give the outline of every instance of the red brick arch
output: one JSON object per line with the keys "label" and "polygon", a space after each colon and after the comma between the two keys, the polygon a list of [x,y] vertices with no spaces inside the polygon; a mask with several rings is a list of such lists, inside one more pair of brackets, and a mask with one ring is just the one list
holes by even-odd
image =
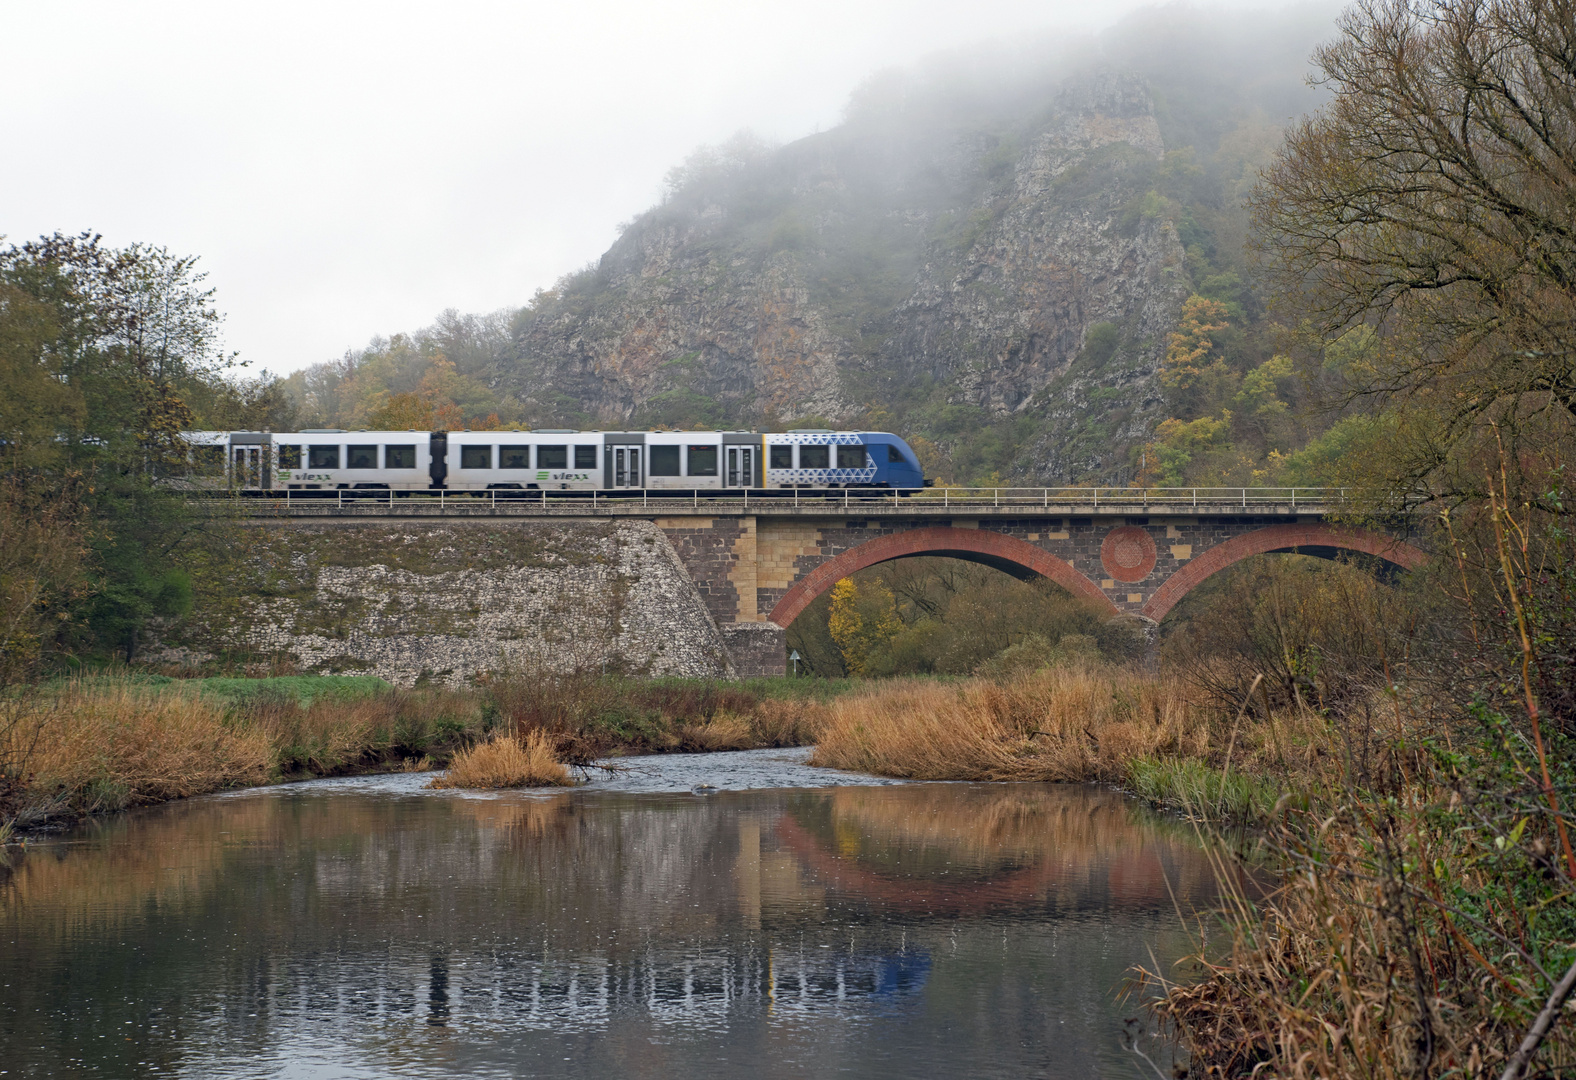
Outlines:
{"label": "red brick arch", "polygon": [[880,536],[855,547],[821,564],[792,586],[770,613],[769,620],[785,628],[818,596],[832,587],[837,581],[870,566],[900,558],[918,556],[946,556],[979,562],[1012,572],[1047,577],[1077,596],[1091,601],[1112,615],[1120,613],[1110,599],[1093,583],[1065,561],[1025,541],[991,530],[933,526]]}
{"label": "red brick arch", "polygon": [[1233,537],[1206,550],[1185,564],[1160,585],[1140,610],[1141,615],[1158,622],[1190,591],[1208,577],[1247,557],[1260,554],[1300,550],[1305,553],[1323,555],[1346,551],[1372,556],[1402,570],[1411,570],[1428,560],[1427,554],[1415,546],[1383,534],[1350,527],[1309,522],[1305,524],[1271,526]]}

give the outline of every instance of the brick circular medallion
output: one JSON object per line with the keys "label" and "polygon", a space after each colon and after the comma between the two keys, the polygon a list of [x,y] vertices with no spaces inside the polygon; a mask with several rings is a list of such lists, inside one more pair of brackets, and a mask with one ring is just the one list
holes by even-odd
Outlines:
{"label": "brick circular medallion", "polygon": [[1157,551],[1154,541],[1145,529],[1134,526],[1123,526],[1111,530],[1104,539],[1101,549],[1101,561],[1105,570],[1114,579],[1129,583],[1141,581],[1149,575],[1156,565]]}

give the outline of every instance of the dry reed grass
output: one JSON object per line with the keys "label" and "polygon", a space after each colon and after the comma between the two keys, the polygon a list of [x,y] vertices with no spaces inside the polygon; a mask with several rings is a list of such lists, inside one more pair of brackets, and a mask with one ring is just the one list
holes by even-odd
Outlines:
{"label": "dry reed grass", "polygon": [[925,780],[1025,780],[1121,782],[1127,778],[1129,762],[1144,756],[1201,756],[1209,750],[1210,728],[1174,687],[1155,678],[1109,667],[1073,666],[1044,669],[1003,684],[977,680],[956,684],[915,681],[894,682],[836,699],[827,706],[813,764]]}
{"label": "dry reed grass", "polygon": [[283,773],[330,774],[359,766],[386,765],[401,767],[406,759],[425,757],[434,744],[476,725],[480,707],[473,697],[449,691],[395,692],[352,699],[318,698],[305,706],[291,697],[249,703],[243,710],[245,723],[264,732],[276,751],[276,767]]}
{"label": "dry reed grass", "polygon": [[765,700],[757,703],[745,714],[720,712],[698,722],[677,722],[668,748],[684,752],[708,752],[802,745],[814,741],[822,723],[825,707],[819,703],[796,700]]}
{"label": "dry reed grass", "polygon": [[519,739],[508,735],[499,736],[456,754],[446,773],[429,782],[429,788],[493,789],[532,786],[569,786],[572,782],[568,770],[555,756],[553,738],[543,731],[531,731]]}
{"label": "dry reed grass", "polygon": [[582,767],[614,753],[707,752],[805,744],[813,740],[823,710],[819,703],[805,698],[774,699],[746,686],[708,681],[649,681],[604,677],[592,671],[558,672],[536,668],[509,668],[491,674],[484,684],[505,730],[517,736],[537,730],[553,735],[560,760]]}
{"label": "dry reed grass", "polygon": [[160,694],[128,684],[74,683],[39,701],[31,723],[11,733],[11,739],[27,740],[27,746],[5,746],[6,754],[27,759],[33,805],[28,816],[37,817],[49,812],[89,813],[184,797],[267,780],[273,756],[268,734],[260,729],[227,723],[223,708],[199,697]]}

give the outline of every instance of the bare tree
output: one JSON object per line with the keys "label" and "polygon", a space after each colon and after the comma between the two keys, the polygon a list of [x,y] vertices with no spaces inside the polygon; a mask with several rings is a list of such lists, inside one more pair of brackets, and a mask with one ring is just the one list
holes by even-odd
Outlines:
{"label": "bare tree", "polygon": [[1573,0],[1359,0],[1340,20],[1340,37],[1315,53],[1316,68],[1335,96],[1322,110],[1294,127],[1251,201],[1260,244],[1281,294],[1305,303],[1327,340],[1364,324],[1383,330],[1375,348],[1348,370],[1350,392],[1408,406],[1428,419],[1407,479],[1425,489],[1439,482],[1440,467],[1472,445],[1489,419],[1568,437],[1576,411],[1576,8]]}

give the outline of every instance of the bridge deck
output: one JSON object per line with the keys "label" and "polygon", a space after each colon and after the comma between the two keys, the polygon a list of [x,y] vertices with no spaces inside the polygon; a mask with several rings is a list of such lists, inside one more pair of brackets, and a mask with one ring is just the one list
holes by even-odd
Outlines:
{"label": "bridge deck", "polygon": [[722,495],[661,491],[598,493],[535,491],[435,492],[339,491],[232,496],[216,492],[208,505],[217,514],[268,518],[509,517],[529,518],[650,517],[870,517],[931,518],[957,516],[989,518],[1154,516],[1159,517],[1234,516],[1323,517],[1345,504],[1345,492],[1326,489],[932,489],[916,495],[849,490],[810,494],[779,492]]}

